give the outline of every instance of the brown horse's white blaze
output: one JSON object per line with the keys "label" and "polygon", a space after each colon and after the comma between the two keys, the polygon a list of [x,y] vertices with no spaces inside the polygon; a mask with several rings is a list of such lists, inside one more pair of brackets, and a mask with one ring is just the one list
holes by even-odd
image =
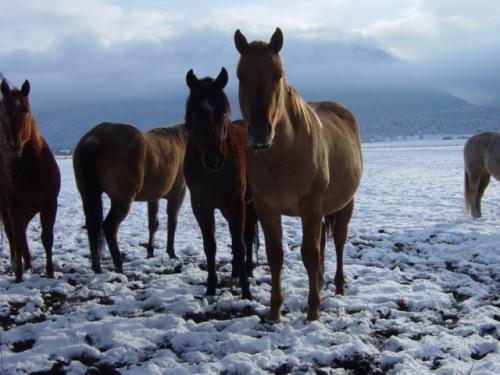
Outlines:
{"label": "brown horse's white blaze", "polygon": [[464,147],[464,195],[466,215],[471,215],[475,219],[481,217],[481,200],[492,176],[496,179],[500,181],[500,132],[494,132],[490,131],[474,135],[467,141]]}
{"label": "brown horse's white blaze", "polygon": [[279,52],[283,44],[283,33],[277,28],[269,43],[258,41],[249,43],[238,29],[235,34],[235,45],[241,56],[237,68],[241,112],[248,126],[249,149],[247,153],[249,184],[254,195],[257,212],[264,231],[267,256],[272,275],[271,306],[268,319],[274,321],[279,320],[283,296],[281,285],[281,271],[283,260],[281,214],[301,217],[303,232],[301,255],[309,277],[308,320],[319,319],[320,292],[323,282],[325,231],[333,236],[337,254],[336,292],[344,295],[343,250],[354,205],[354,196],[359,185],[362,173],[362,158],[359,134],[355,118],[349,110],[334,102],[321,102],[308,105],[292,87],[287,84]]}

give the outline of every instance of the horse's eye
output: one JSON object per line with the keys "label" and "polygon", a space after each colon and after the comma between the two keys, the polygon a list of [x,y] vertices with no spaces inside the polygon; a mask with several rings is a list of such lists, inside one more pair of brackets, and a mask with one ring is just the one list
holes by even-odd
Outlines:
{"label": "horse's eye", "polygon": [[277,73],[273,75],[273,79],[276,81],[278,81],[284,76],[280,73]]}

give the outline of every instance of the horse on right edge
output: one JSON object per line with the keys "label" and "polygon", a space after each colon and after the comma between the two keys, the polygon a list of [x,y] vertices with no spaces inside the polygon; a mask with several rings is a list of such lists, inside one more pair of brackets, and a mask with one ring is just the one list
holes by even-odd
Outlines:
{"label": "horse on right edge", "polygon": [[464,191],[465,209],[466,215],[471,215],[475,219],[481,217],[481,200],[486,188],[490,182],[491,176],[500,182],[500,132],[489,131],[477,134],[468,139],[464,147],[464,165],[465,169],[464,178]]}

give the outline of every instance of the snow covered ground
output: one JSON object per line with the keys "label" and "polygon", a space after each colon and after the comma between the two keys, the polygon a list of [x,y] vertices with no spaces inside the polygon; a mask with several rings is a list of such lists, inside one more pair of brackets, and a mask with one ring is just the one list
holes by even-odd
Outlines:
{"label": "snow covered ground", "polygon": [[[96,275],[91,272],[81,202],[74,183],[71,160],[59,160],[63,181],[56,229],[54,256],[57,277],[54,281],[43,277],[45,260],[38,221],[31,223],[29,234],[35,270],[27,274],[23,283],[15,284],[10,270],[9,253],[5,241],[0,256],[0,374],[206,374],[210,373],[241,374],[277,373],[360,374],[500,374],[500,183],[493,180],[483,200],[483,218],[473,221],[463,217],[463,186],[462,145],[454,142],[374,144],[364,146],[365,170],[350,231],[345,260],[347,297],[335,297],[333,282],[336,261],[332,243],[328,243],[326,271],[329,282],[322,292],[321,321],[310,323],[305,321],[308,285],[300,254],[301,229],[297,218],[283,218],[285,257],[283,281],[285,297],[283,322],[274,326],[262,321],[269,304],[270,276],[263,248],[259,252],[259,262],[251,288],[255,301],[240,300],[240,290],[230,278],[230,242],[226,224],[219,217],[217,226],[219,279],[221,285],[215,298],[205,298],[205,261],[200,234],[187,199],[182,209],[176,237],[176,250],[181,260],[169,260],[165,253],[166,237],[164,229],[157,234],[155,259],[146,259],[146,249],[140,245],[147,240],[146,204],[136,203],[120,230],[119,243],[126,258],[123,275],[113,273],[109,252],[105,251],[104,274]],[[167,219],[162,212],[161,224],[165,229]]]}

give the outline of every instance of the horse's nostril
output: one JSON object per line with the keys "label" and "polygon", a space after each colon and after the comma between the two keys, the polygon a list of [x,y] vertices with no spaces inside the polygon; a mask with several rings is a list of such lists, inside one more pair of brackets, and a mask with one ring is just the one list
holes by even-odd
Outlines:
{"label": "horse's nostril", "polygon": [[253,129],[252,125],[250,125],[252,124],[248,125],[247,130],[249,135],[252,137],[254,136]]}
{"label": "horse's nostril", "polygon": [[267,130],[266,128],[267,133],[266,134],[267,136],[271,134],[272,130],[272,125],[269,123],[267,126]]}

